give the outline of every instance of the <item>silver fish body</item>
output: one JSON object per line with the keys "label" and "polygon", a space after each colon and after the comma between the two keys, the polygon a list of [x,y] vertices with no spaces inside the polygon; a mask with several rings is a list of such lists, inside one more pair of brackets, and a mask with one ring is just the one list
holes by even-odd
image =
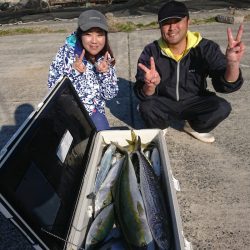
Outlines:
{"label": "silver fish body", "polygon": [[101,185],[105,179],[111,167],[112,159],[114,152],[115,154],[116,147],[114,144],[110,144],[106,150],[103,156],[102,157],[98,173],[97,174],[95,182],[94,191],[95,195],[97,193]]}
{"label": "silver fish body", "polygon": [[152,150],[151,157],[150,155],[150,160],[152,164],[152,166],[157,177],[160,178],[161,174],[161,164],[160,155],[159,151],[157,147],[154,147]]}
{"label": "silver fish body", "polygon": [[139,162],[139,166],[140,186],[143,199],[145,206],[148,222],[154,239],[159,249],[171,249],[171,244],[172,234],[170,225],[170,221],[161,191],[157,176],[156,176],[152,167],[147,159],[142,152],[136,151],[138,158]]}
{"label": "silver fish body", "polygon": [[117,179],[119,173],[121,169],[124,160],[124,156],[117,161],[115,163],[111,168],[107,175],[106,179],[104,181],[101,185],[99,190],[96,195],[95,200],[95,213],[94,217],[105,207],[111,203],[113,202],[113,198],[111,190]]}

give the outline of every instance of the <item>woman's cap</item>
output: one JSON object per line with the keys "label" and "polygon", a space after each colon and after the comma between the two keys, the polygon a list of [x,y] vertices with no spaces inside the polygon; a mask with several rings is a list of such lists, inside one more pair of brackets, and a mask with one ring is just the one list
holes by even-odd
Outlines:
{"label": "woman's cap", "polygon": [[94,10],[88,10],[81,13],[78,19],[78,25],[82,31],[86,31],[90,29],[95,27],[100,28],[107,32],[108,32],[108,26],[106,18],[101,12]]}
{"label": "woman's cap", "polygon": [[187,16],[188,17],[189,17],[189,13],[187,8],[185,4],[181,2],[173,1],[169,1],[171,2],[168,2],[161,7],[158,13],[158,23],[161,24],[170,19],[174,19],[173,18],[177,19],[181,19]]}

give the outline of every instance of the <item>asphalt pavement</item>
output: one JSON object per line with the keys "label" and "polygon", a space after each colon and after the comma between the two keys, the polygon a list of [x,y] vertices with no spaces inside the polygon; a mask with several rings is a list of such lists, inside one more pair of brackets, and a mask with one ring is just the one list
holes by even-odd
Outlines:
{"label": "asphalt pavement", "polygon": [[[1,81],[0,88],[0,148],[2,148],[18,128],[43,99],[47,93],[47,79],[49,66],[58,49],[64,42],[67,33],[50,33],[46,34],[31,34],[0,37],[0,77]],[[143,128],[143,123],[136,109],[137,101],[132,90],[132,85],[135,80],[135,75],[137,64],[137,60],[144,46],[160,36],[159,30],[139,30],[128,33],[112,33],[108,36],[116,58],[116,64],[119,81],[120,92],[114,100],[107,102],[107,115],[111,126],[118,127],[130,127],[138,129]],[[244,165],[245,173],[244,179],[250,175],[250,162],[249,158],[250,150],[249,142],[250,138],[250,107],[249,103],[250,85],[250,59],[249,55],[250,41],[250,23],[245,23],[245,27],[243,39],[247,47],[245,56],[241,63],[241,67],[245,81],[244,86],[236,93],[224,97],[232,103],[233,111],[229,119],[215,131],[216,139],[223,135],[223,140],[219,139],[215,147],[219,150],[223,149],[232,151],[236,150],[238,154],[222,154],[216,163],[218,167],[222,167],[237,159]],[[1,215],[0,220],[0,249],[30,249],[31,247],[14,226]],[[190,30],[201,32],[202,36],[212,39],[219,43],[224,52],[227,44],[226,29],[230,24],[215,23],[201,25],[191,25]],[[195,234],[189,233],[190,229],[186,217],[188,213],[183,201],[185,198],[180,196],[180,204],[186,237],[190,240],[197,249],[215,249],[217,248],[206,248],[206,241],[199,240],[199,244],[195,242],[199,236],[199,224],[193,227]],[[249,235],[249,229],[245,229],[250,220],[250,207],[249,202],[250,192],[249,183],[241,187],[246,198],[240,202],[241,212],[240,216],[245,219],[242,226]],[[169,147],[171,155],[180,146],[177,141],[180,136],[186,140],[191,140],[190,147],[199,143],[184,133],[178,132],[175,143],[176,130],[170,128],[169,133],[174,134],[173,141]],[[242,238],[244,247],[239,249],[250,249],[250,241]],[[237,183],[231,185],[243,185],[241,180],[243,176],[239,175]],[[235,35],[239,24],[231,25]],[[201,163],[198,156],[194,156],[197,167]],[[181,176],[174,161],[174,171],[177,175]],[[204,151],[208,151],[210,146],[200,144]],[[221,247],[217,249],[237,249],[235,242],[232,248]],[[71,22],[68,27],[74,29],[75,23]],[[223,223],[223,215],[218,220]],[[183,179],[184,185],[188,180]],[[63,22],[61,26],[67,26]],[[181,164],[187,164],[183,160]],[[241,234],[243,238],[246,234]],[[216,241],[216,237],[211,240]]]}

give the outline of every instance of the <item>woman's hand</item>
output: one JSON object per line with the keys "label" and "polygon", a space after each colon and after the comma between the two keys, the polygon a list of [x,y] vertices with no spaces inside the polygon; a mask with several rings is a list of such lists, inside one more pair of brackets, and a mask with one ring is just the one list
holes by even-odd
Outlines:
{"label": "woman's hand", "polygon": [[80,57],[77,55],[75,56],[75,60],[73,64],[73,68],[79,72],[82,73],[86,71],[86,67],[83,62],[83,60],[85,53],[85,51],[84,48],[80,56]]}
{"label": "woman's hand", "polygon": [[109,53],[107,52],[106,51],[104,58],[96,63],[95,62],[95,66],[98,72],[103,73],[107,72],[109,70],[109,66],[110,64],[114,59],[115,58],[108,59],[108,57]]}

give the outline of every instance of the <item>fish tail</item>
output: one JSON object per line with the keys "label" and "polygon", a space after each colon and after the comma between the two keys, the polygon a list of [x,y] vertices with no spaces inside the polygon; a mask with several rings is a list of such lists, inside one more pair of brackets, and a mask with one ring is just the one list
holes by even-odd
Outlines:
{"label": "fish tail", "polygon": [[115,145],[117,150],[118,150],[118,152],[122,153],[120,154],[125,154],[129,151],[124,147],[120,146],[117,142],[111,141],[111,144]]}

